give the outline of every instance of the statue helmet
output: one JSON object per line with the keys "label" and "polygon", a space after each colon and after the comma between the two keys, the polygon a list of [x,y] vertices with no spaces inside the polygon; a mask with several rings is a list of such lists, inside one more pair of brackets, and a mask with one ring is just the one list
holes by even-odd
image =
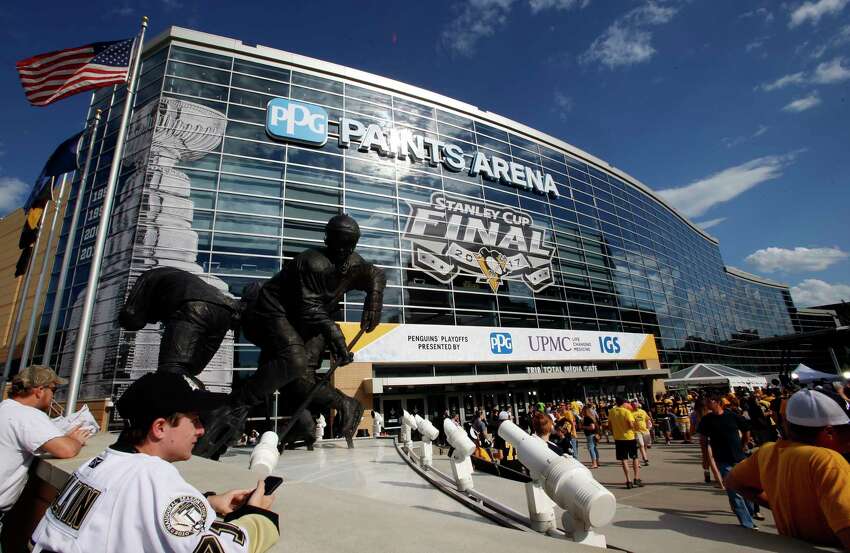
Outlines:
{"label": "statue helmet", "polygon": [[326,239],[340,235],[340,234],[353,235],[359,238],[360,236],[360,231],[359,226],[355,219],[346,214],[340,214],[331,218],[327,223],[325,229],[325,233]]}

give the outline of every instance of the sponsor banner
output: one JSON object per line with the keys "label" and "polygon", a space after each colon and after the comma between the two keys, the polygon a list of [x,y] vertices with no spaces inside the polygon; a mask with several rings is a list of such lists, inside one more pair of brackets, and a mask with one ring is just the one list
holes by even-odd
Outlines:
{"label": "sponsor banner", "polygon": [[[525,328],[501,328],[468,326],[381,324],[374,332],[363,335],[353,349],[356,362],[393,363],[493,363],[530,362],[541,363],[549,361],[562,365],[564,361],[603,361],[658,360],[658,355],[653,334],[641,334]],[[357,332],[360,326],[355,323],[339,323],[349,341]],[[582,365],[582,372],[592,372],[591,365]]]}

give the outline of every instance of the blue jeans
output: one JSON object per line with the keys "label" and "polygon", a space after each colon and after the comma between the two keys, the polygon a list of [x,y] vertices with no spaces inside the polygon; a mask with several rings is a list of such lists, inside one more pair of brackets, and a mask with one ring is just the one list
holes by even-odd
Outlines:
{"label": "blue jeans", "polygon": [[[753,528],[754,526],[752,515],[755,511],[754,504],[746,500],[738,493],[727,489],[726,491],[729,499],[730,507],[737,517],[741,525],[746,528]],[[725,479],[726,475],[729,474],[734,466],[733,464],[722,463],[718,462],[717,467],[721,477]]]}
{"label": "blue jeans", "polygon": [[599,457],[597,446],[597,434],[591,434],[586,436],[587,443],[587,447],[592,463],[598,463]]}

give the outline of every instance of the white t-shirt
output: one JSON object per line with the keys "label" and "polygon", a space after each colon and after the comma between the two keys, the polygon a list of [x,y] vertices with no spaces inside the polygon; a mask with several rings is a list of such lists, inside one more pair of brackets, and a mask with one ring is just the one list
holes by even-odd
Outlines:
{"label": "white t-shirt", "polygon": [[60,553],[125,553],[129,551],[169,553],[253,553],[265,551],[278,539],[279,534],[274,522],[261,515],[248,513],[235,519],[232,524],[216,520],[216,513],[202,494],[184,480],[173,465],[158,457],[108,448],[98,456],[85,462],[69,479],[33,533],[31,543],[34,552],[49,551]]}
{"label": "white t-shirt", "polygon": [[28,471],[37,450],[49,440],[63,435],[46,414],[36,408],[24,405],[13,399],[6,399],[0,403],[0,511],[7,511],[12,507],[19,497],[28,479]]}

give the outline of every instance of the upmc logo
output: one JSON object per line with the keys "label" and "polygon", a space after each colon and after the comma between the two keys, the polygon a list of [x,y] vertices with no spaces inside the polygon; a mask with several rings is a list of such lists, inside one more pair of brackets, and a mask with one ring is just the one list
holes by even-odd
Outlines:
{"label": "upmc logo", "polygon": [[322,146],[327,142],[328,114],[326,110],[320,106],[279,98],[275,98],[268,103],[266,127],[267,133],[274,138],[279,138],[311,145]]}
{"label": "upmc logo", "polygon": [[510,333],[498,332],[490,332],[490,345],[491,353],[496,354],[509,354],[513,352],[512,338]]}
{"label": "upmc logo", "polygon": [[621,347],[619,343],[619,337],[614,337],[606,336],[604,337],[600,337],[598,338],[601,351],[607,353],[616,354],[621,352]]}

